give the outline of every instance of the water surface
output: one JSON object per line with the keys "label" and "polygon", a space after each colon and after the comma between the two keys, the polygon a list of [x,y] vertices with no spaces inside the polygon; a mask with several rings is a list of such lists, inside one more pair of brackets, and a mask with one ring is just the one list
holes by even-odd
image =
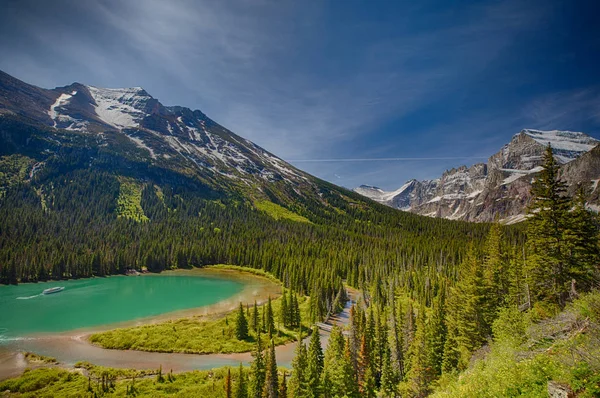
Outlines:
{"label": "water surface", "polygon": [[[128,321],[176,311],[211,305],[235,295],[242,291],[244,285],[241,281],[223,277],[173,274],[159,274],[161,275],[121,276],[29,284],[22,284],[15,286],[0,286],[0,340],[8,341],[32,334],[52,332],[60,332]],[[42,290],[56,286],[64,286],[65,290],[58,293],[43,295]]]}

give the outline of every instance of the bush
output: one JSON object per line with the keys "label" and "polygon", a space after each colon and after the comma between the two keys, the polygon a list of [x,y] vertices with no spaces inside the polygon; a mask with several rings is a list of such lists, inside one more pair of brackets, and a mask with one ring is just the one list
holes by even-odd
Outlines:
{"label": "bush", "polygon": [[540,301],[535,303],[529,313],[531,318],[531,322],[536,322],[553,317],[560,313],[560,308],[557,304],[543,301]]}
{"label": "bush", "polygon": [[521,313],[516,307],[509,307],[507,308],[502,308],[499,312],[498,317],[494,322],[492,328],[495,342],[507,342],[517,346],[525,342],[528,323],[523,313]]}

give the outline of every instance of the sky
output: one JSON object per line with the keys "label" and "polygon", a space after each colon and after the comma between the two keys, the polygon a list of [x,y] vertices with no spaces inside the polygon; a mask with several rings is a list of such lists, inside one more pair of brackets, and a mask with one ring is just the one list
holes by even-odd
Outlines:
{"label": "sky", "polygon": [[368,183],[392,191],[411,178],[424,179],[439,177],[445,169],[484,161],[523,128],[580,130],[600,139],[600,5],[598,1],[510,0],[505,1],[385,0],[196,0],[58,1],[0,0],[0,70],[39,87],[52,88],[76,82],[102,87],[141,87],[164,104],[200,109],[212,119],[311,174],[349,188]]}

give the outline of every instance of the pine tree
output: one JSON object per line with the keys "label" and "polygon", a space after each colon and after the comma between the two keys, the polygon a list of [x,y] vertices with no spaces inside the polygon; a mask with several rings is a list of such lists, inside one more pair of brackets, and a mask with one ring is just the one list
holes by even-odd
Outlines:
{"label": "pine tree", "polygon": [[417,325],[414,339],[411,345],[411,359],[410,370],[407,376],[408,385],[414,397],[424,397],[428,395],[431,382],[434,378],[433,368],[429,361],[431,347],[428,346],[428,342],[426,324],[426,317],[424,311],[420,310],[417,319]]}
{"label": "pine tree", "polygon": [[289,382],[289,387],[292,397],[297,398],[309,398],[309,391],[306,370],[308,362],[306,347],[303,342],[299,340],[292,363],[292,375]]}
{"label": "pine tree", "polygon": [[243,306],[240,301],[239,309],[236,320],[236,327],[235,332],[237,340],[244,340],[248,338],[248,325]]}
{"label": "pine tree", "polygon": [[287,398],[288,395],[287,390],[287,372],[283,370],[283,374],[281,382],[279,386],[279,398]]}
{"label": "pine tree", "polygon": [[502,229],[499,223],[497,222],[491,226],[486,243],[483,266],[483,273],[485,284],[487,290],[486,294],[489,298],[486,303],[486,308],[482,308],[486,315],[488,324],[492,323],[500,306],[504,304],[505,297],[508,291],[507,284],[507,270],[506,259],[501,247],[502,243]]}
{"label": "pine tree", "polygon": [[251,393],[253,398],[262,398],[262,393],[265,382],[266,372],[266,368],[263,355],[263,350],[262,346],[260,332],[257,336],[256,348],[253,354],[254,359],[251,365],[252,385],[252,389]]}
{"label": "pine tree", "polygon": [[402,328],[403,358],[403,363],[404,367],[403,372],[404,376],[408,372],[410,364],[410,357],[411,353],[410,349],[414,336],[415,332],[415,328],[414,311],[412,301],[410,301],[406,309],[404,320]]}
{"label": "pine tree", "polygon": [[286,291],[284,291],[281,298],[280,317],[280,321],[282,325],[286,328],[290,327],[289,322],[289,313],[287,296],[285,292]]}
{"label": "pine tree", "polygon": [[251,320],[251,326],[255,333],[258,333],[258,331],[260,327],[259,320],[259,312],[256,300],[255,299]]}
{"label": "pine tree", "polygon": [[371,360],[371,355],[369,345],[367,342],[367,335],[365,334],[361,337],[360,350],[358,356],[358,367],[357,372],[359,388],[361,394],[364,394],[364,388],[367,371],[371,375],[369,376],[373,376]]}
{"label": "pine tree", "polygon": [[376,381],[371,367],[368,367],[365,372],[362,383],[359,388],[360,397],[369,398],[376,398]]}
{"label": "pine tree", "polygon": [[390,350],[391,364],[395,374],[397,374],[398,378],[403,378],[404,374],[404,362],[403,339],[403,335],[400,329],[400,322],[398,322],[398,312],[401,313],[401,309],[396,307],[396,302],[393,289],[390,291],[389,332]]}
{"label": "pine tree", "polygon": [[[471,247],[462,266],[459,280],[454,287],[450,289],[450,296],[448,300],[447,322],[448,334],[444,347],[443,367],[446,372],[453,368],[464,369],[467,365],[473,351],[481,347],[491,332],[491,325],[487,324],[485,315],[481,310],[485,305],[485,295],[486,289],[483,280],[483,275],[480,263]],[[414,349],[410,352],[414,355]]]}
{"label": "pine tree", "polygon": [[248,393],[247,382],[245,373],[243,369],[242,363],[240,363],[239,368],[238,375],[238,379],[237,386],[235,394],[235,398],[246,398],[248,397]]}
{"label": "pine tree", "polygon": [[381,380],[381,391],[384,397],[397,397],[398,393],[398,388],[399,378],[398,374],[392,365],[389,350],[384,357],[382,373]]}
{"label": "pine tree", "polygon": [[520,248],[515,245],[512,249],[509,258],[507,276],[507,295],[504,297],[507,305],[519,308],[523,304],[527,304],[527,290],[525,280],[523,273],[523,266],[524,260],[521,251],[525,253],[525,248]]}
{"label": "pine tree", "polygon": [[358,396],[358,387],[356,374],[352,365],[350,342],[345,340],[341,330],[337,325],[332,328],[329,339],[329,343],[324,356],[324,367],[322,385],[322,391],[325,395],[333,397],[354,397]]}
{"label": "pine tree", "polygon": [[232,398],[232,389],[231,376],[231,372],[230,368],[228,368],[226,377],[225,382],[225,392],[226,398]]}
{"label": "pine tree", "polygon": [[435,298],[431,309],[431,315],[427,324],[427,329],[426,338],[428,339],[429,355],[428,361],[435,376],[440,376],[442,372],[442,367],[444,348],[447,333],[445,324],[444,299],[443,295],[442,295]]}
{"label": "pine tree", "polygon": [[272,301],[270,297],[271,296],[269,296],[267,304],[266,317],[266,322],[265,326],[268,333],[269,338],[272,338],[272,335],[275,330],[274,317],[272,306]]}
{"label": "pine tree", "polygon": [[571,281],[569,277],[566,259],[566,243],[564,239],[564,234],[568,227],[568,212],[570,205],[569,199],[565,196],[566,186],[558,177],[559,166],[553,156],[551,148],[548,144],[543,159],[543,169],[538,177],[534,182],[531,189],[532,201],[528,209],[529,218],[527,232],[527,242],[530,253],[527,267],[527,271],[533,296],[539,300],[547,299],[555,302],[561,306],[564,306],[569,295]]}
{"label": "pine tree", "polygon": [[278,398],[279,391],[278,384],[278,375],[276,359],[275,352],[274,343],[271,339],[270,349],[267,356],[266,367],[266,374],[264,387],[263,392],[263,398]]}
{"label": "pine tree", "polygon": [[[352,397],[359,397],[359,385],[357,381],[357,376],[353,368],[352,364],[350,343],[349,339],[346,339],[344,347],[344,354],[341,363],[341,376],[340,380],[343,387],[342,391],[345,393],[341,396]],[[367,388],[370,388],[370,384],[367,383]],[[369,376],[367,374],[367,379]]]}
{"label": "pine tree", "polygon": [[577,295],[577,290],[584,291],[589,291],[599,279],[600,268],[597,266],[600,262],[600,238],[598,225],[600,220],[591,211],[586,208],[586,192],[582,186],[578,190],[573,202],[573,208],[569,215],[568,221],[569,227],[565,233],[564,238],[566,242],[568,267],[567,272],[572,281],[571,295]]}
{"label": "pine tree", "polygon": [[307,382],[309,387],[310,397],[316,398],[320,396],[320,385],[324,364],[324,358],[319,335],[319,330],[317,326],[314,326],[308,348],[307,371]]}

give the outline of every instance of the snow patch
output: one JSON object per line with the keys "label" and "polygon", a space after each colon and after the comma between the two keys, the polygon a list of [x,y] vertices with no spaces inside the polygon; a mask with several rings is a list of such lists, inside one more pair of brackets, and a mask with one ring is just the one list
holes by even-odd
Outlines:
{"label": "snow patch", "polygon": [[499,221],[503,224],[508,225],[515,224],[519,222],[524,221],[527,217],[526,215],[522,214],[517,214],[519,215],[515,215],[507,217]]}
{"label": "snow patch", "polygon": [[57,118],[62,118],[64,121],[73,120],[71,117],[64,115],[60,115],[56,109],[68,104],[73,95],[75,95],[78,91],[74,91],[70,94],[62,93],[50,107],[48,114],[54,122],[53,127],[56,127],[57,124],[56,121]]}
{"label": "snow patch", "polygon": [[139,127],[139,123],[147,114],[142,110],[146,102],[152,98],[140,88],[113,89],[99,88],[87,85],[87,87],[96,103],[95,111],[99,118],[105,123],[118,129]]}
{"label": "snow patch", "polygon": [[126,136],[140,148],[145,149],[149,151],[152,158],[156,160],[156,156],[152,148],[148,147],[144,142],[143,140],[137,137],[132,136],[125,134],[125,136]]}
{"label": "snow patch", "polygon": [[562,131],[556,130],[546,131],[531,129],[526,129],[522,132],[544,146],[550,144],[557,159],[560,163],[567,163],[573,160],[583,153],[589,151],[599,144],[600,142],[592,137],[580,132]]}

